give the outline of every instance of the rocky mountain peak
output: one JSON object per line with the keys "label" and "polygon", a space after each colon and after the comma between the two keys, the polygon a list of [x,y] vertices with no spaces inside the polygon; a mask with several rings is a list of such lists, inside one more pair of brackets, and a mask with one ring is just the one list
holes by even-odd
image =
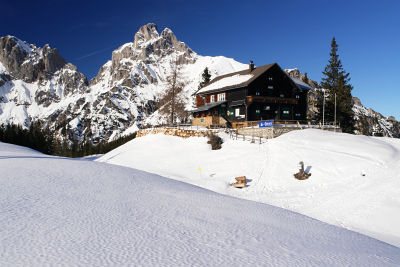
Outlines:
{"label": "rocky mountain peak", "polygon": [[39,79],[54,73],[62,68],[67,64],[66,60],[60,55],[57,49],[51,47],[47,44],[42,48],[38,48],[34,45],[22,41],[16,37],[12,36],[0,37],[0,61],[9,73],[13,76],[26,82],[33,82]]}
{"label": "rocky mountain peak", "polygon": [[162,32],[160,36],[164,39],[168,41],[171,44],[175,44],[177,41],[177,39],[175,35],[172,31],[171,29],[167,28],[165,28]]}
{"label": "rocky mountain peak", "polygon": [[134,40],[134,47],[138,47],[143,43],[159,37],[158,28],[157,30],[157,25],[153,23],[149,23],[141,27],[135,35]]}
{"label": "rocky mountain peak", "polygon": [[55,72],[63,67],[67,64],[66,60],[59,54],[58,49],[54,48],[53,49],[47,44],[43,47],[42,51],[42,55],[45,68],[45,71],[51,73],[55,73]]}

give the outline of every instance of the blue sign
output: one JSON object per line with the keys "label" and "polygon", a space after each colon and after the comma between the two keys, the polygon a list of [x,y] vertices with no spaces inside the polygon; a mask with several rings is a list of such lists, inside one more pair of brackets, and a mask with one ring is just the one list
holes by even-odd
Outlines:
{"label": "blue sign", "polygon": [[260,121],[259,123],[259,127],[272,127],[273,125],[273,121]]}

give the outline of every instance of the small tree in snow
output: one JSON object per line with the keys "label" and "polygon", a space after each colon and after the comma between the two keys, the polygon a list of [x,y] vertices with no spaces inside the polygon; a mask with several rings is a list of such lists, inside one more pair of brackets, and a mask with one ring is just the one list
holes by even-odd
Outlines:
{"label": "small tree in snow", "polygon": [[209,72],[208,68],[206,67],[203,72],[202,75],[202,80],[199,85],[199,89],[203,87],[209,83],[211,79],[211,74]]}
{"label": "small tree in snow", "polygon": [[171,74],[167,77],[166,82],[166,87],[160,98],[158,105],[160,113],[169,116],[169,123],[174,124],[177,118],[187,118],[187,113],[185,109],[185,104],[184,97],[182,94],[183,89],[186,84],[183,80],[182,75],[180,71],[179,65],[177,61],[176,61],[171,64],[172,70]]}

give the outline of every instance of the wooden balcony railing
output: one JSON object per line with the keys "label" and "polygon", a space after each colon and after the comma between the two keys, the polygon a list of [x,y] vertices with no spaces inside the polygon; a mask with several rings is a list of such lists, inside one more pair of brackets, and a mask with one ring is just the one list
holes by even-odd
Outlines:
{"label": "wooden balcony railing", "polygon": [[274,97],[258,96],[247,96],[246,98],[248,103],[256,102],[271,103],[291,104],[295,104],[296,105],[298,104],[298,100],[297,99],[287,98]]}

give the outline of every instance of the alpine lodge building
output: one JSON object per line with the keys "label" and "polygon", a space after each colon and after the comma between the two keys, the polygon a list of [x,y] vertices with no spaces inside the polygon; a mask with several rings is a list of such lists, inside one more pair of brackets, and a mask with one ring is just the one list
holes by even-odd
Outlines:
{"label": "alpine lodge building", "polygon": [[193,112],[193,125],[203,126],[207,127],[212,126],[231,126],[246,125],[246,123],[267,120],[272,120],[276,123],[295,122],[305,122],[307,118],[307,92],[311,89],[307,84],[296,78],[292,78],[276,63],[255,67],[251,61],[248,69],[219,76],[210,81],[207,85],[200,89],[195,93],[196,101],[196,108]]}

